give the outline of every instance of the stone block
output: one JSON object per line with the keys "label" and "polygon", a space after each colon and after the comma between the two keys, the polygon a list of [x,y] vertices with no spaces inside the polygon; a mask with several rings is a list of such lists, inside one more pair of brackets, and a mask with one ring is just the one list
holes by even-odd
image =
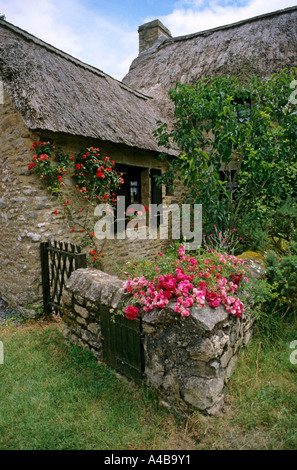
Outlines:
{"label": "stone block", "polygon": [[89,317],[89,313],[87,309],[82,307],[79,305],[75,304],[74,307],[75,312],[77,312],[80,316],[84,318],[88,318]]}
{"label": "stone block", "polygon": [[226,321],[228,318],[228,314],[224,307],[220,306],[216,308],[212,308],[207,305],[202,308],[195,308],[197,307],[191,309],[191,316],[198,326],[200,328],[205,331],[211,331],[219,324]]}
{"label": "stone block", "polygon": [[215,334],[213,337],[209,338],[202,339],[196,348],[192,348],[189,352],[191,358],[195,358],[206,362],[217,357],[221,355],[225,346],[228,341],[228,336],[223,333],[222,338]]}
{"label": "stone block", "polygon": [[191,377],[185,379],[183,386],[183,395],[185,402],[191,405],[195,408],[203,411],[214,406],[223,396],[224,382],[223,378],[217,378],[207,379],[199,377]]}
{"label": "stone block", "polygon": [[62,294],[62,304],[67,307],[71,307],[72,305],[73,298],[73,294],[71,292],[64,288]]}
{"label": "stone block", "polygon": [[100,333],[101,329],[99,324],[97,323],[90,323],[87,328],[89,331],[95,335],[98,335]]}

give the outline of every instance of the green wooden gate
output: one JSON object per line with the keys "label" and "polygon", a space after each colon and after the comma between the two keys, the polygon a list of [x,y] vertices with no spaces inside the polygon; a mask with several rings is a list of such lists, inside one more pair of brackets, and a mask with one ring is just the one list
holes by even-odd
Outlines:
{"label": "green wooden gate", "polygon": [[145,364],[144,361],[143,336],[142,332],[141,319],[129,320],[121,316],[116,316],[112,319],[108,308],[101,306],[100,313],[102,334],[103,338],[103,359],[105,363],[123,375],[139,383],[143,378]]}

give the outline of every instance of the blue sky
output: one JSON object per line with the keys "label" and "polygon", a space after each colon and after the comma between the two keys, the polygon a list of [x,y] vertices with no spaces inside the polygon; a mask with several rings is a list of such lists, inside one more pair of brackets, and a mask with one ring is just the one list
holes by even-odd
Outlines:
{"label": "blue sky", "polygon": [[235,22],[255,16],[295,5],[295,0],[231,0],[179,0],[173,1],[163,0],[30,0],[0,0],[0,13],[5,15],[7,21],[14,24],[56,47],[120,80],[125,76],[133,59],[138,55],[138,26],[146,22],[159,18],[171,32],[173,36],[188,34]]}

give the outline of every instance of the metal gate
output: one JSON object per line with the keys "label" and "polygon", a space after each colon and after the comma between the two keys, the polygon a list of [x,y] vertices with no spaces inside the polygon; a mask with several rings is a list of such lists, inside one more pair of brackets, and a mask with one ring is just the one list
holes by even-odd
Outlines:
{"label": "metal gate", "polygon": [[40,245],[42,280],[43,298],[44,314],[49,314],[52,312],[59,313],[61,310],[61,298],[65,282],[70,276],[75,269],[82,268],[87,266],[86,254],[81,252],[81,248],[80,247],[70,243],[55,241],[48,241],[40,243]]}
{"label": "metal gate", "polygon": [[101,331],[103,338],[103,359],[105,363],[123,375],[139,383],[143,378],[144,370],[145,366],[144,357],[143,339],[141,319],[129,320],[121,316],[116,316],[112,319],[108,307],[101,306],[100,311],[101,327]]}

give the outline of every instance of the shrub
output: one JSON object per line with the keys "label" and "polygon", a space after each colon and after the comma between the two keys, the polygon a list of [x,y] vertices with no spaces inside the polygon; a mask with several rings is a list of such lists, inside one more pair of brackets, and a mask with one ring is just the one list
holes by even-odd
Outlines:
{"label": "shrub", "polygon": [[294,311],[297,307],[297,242],[291,242],[287,250],[287,255],[281,256],[274,252],[270,252],[266,257],[265,262],[267,266],[266,277],[269,283],[274,287],[278,294],[277,305],[279,309],[281,306],[283,311],[284,307],[287,312]]}

